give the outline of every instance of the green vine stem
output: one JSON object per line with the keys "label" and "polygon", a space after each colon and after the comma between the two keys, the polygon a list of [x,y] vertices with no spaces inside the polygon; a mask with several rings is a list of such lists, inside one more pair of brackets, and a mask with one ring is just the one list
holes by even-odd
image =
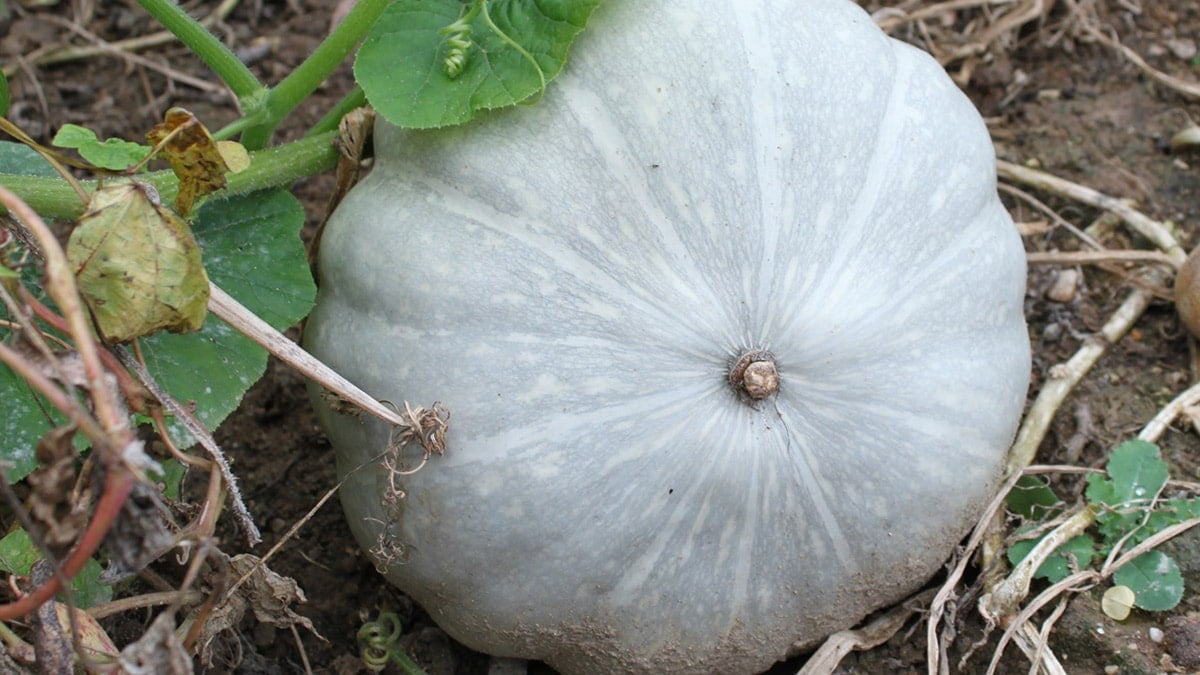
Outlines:
{"label": "green vine stem", "polygon": [[[329,170],[336,166],[338,155],[334,142],[336,131],[330,131],[283,145],[252,153],[252,161],[247,169],[239,173],[227,175],[227,188],[219,194],[233,195],[267,188],[288,185],[296,180]],[[73,219],[82,214],[84,206],[70,185],[58,177],[41,177],[20,175],[0,174],[0,184],[13,192],[40,214],[49,218]],[[157,171],[139,177],[156,189],[164,203],[172,203],[178,190],[178,182],[172,171]],[[94,190],[96,182],[82,182],[86,190]]]}
{"label": "green vine stem", "polygon": [[265,146],[279,123],[302,102],[344,62],[389,4],[389,0],[359,0],[342,21],[303,62],[277,85],[267,93],[265,104],[267,119],[264,123],[246,131],[241,140],[248,149],[256,150]]}
{"label": "green vine stem", "polygon": [[140,5],[204,61],[221,80],[232,90],[244,107],[262,93],[265,89],[255,76],[238,57],[202,25],[172,0],[138,0]]}

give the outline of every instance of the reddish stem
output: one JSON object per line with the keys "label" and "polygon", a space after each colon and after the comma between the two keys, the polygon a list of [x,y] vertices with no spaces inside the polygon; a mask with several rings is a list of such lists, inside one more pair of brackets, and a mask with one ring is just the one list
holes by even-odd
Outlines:
{"label": "reddish stem", "polygon": [[[128,403],[135,412],[146,412],[146,404],[151,398],[149,394],[139,382],[133,378],[111,351],[101,348],[98,352],[98,356],[107,370],[117,378],[118,384]],[[48,307],[22,287],[21,292],[21,301],[28,305],[36,317],[57,330],[66,333],[70,332],[66,320]]]}
{"label": "reddish stem", "polygon": [[47,582],[33,591],[10,603],[0,605],[0,621],[8,621],[27,615],[55,596],[62,588],[62,579],[70,579],[77,575],[100,546],[120,512],[125,500],[131,492],[136,479],[132,472],[115,461],[110,467],[103,491],[96,505],[94,516],[77,544],[60,568],[61,573],[51,577]]}

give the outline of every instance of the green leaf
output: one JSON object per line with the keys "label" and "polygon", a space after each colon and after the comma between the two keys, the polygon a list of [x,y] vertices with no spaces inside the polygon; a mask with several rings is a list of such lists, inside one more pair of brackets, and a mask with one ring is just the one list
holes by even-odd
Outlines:
{"label": "green leaf", "polygon": [[7,78],[1,69],[0,72],[0,117],[7,116],[10,106],[10,96]]}
{"label": "green leaf", "polygon": [[92,130],[73,124],[64,124],[55,135],[52,144],[58,147],[76,149],[83,158],[97,167],[114,170],[123,170],[138,163],[151,152],[151,148],[140,144],[115,138],[100,141]]}
{"label": "green leaf", "polygon": [[1200,499],[1192,499],[1174,498],[1162,502],[1151,512],[1143,525],[1126,540],[1125,547],[1131,548],[1169,527],[1194,518],[1200,517]]}
{"label": "green leaf", "polygon": [[[197,211],[193,232],[203,251],[209,278],[269,323],[282,331],[308,313],[316,293],[299,233],[304,221],[304,210],[291,194],[282,189],[244,195],[226,200],[211,200]],[[238,404],[246,391],[266,369],[267,353],[214,316],[209,316],[200,332],[188,334],[159,333],[139,340],[148,368],[159,384],[180,402],[194,404],[196,416],[211,430],[216,428]],[[37,441],[55,425],[45,418],[44,409],[27,385],[6,367],[0,365],[0,398],[5,404],[0,419],[0,460],[10,462],[9,477],[13,482],[24,477],[35,467],[34,452]],[[191,437],[176,420],[169,425],[175,438],[183,442]],[[0,339],[5,339],[10,331],[0,326]],[[30,268],[30,282],[36,281],[36,271]],[[0,318],[6,311],[0,304]]]}
{"label": "green leaf", "polygon": [[[468,10],[458,0],[399,0],[388,7],[363,42],[355,62],[355,77],[377,112],[391,123],[404,127],[429,128],[459,124],[472,118],[476,111],[513,105],[538,93],[563,68],[569,47],[601,0],[490,0],[474,0],[482,10],[469,23],[470,31],[446,31]],[[448,75],[447,58],[452,60],[461,59],[461,72]],[[489,15],[499,33],[486,23]]]}
{"label": "green leaf", "polygon": [[[22,143],[7,141],[0,141],[0,174],[7,174],[52,177],[59,175],[36,151]],[[0,183],[4,182],[0,177]]]}
{"label": "green leaf", "polygon": [[1085,495],[1092,504],[1104,507],[1096,514],[1099,528],[1106,541],[1112,543],[1134,528],[1139,526],[1144,519],[1151,499],[1155,497],[1167,480],[1168,467],[1159,457],[1159,448],[1154,444],[1139,440],[1132,440],[1121,444],[1111,453],[1107,466],[1107,477],[1094,474],[1088,476]]}
{"label": "green leaf", "polygon": [[[49,405],[23,380],[5,365],[0,364],[0,397],[3,412],[0,416],[0,462],[6,462],[5,470],[8,480],[13,483],[22,479],[36,467],[35,451],[38,441],[55,427],[65,423],[66,419]],[[9,260],[26,259],[30,263],[17,270],[24,286],[43,302],[48,302],[40,287],[41,269],[32,253],[16,250]],[[13,156],[20,156],[27,147],[16,143],[0,142],[0,165],[8,150],[16,150]],[[0,323],[0,341],[12,345],[14,330]],[[0,302],[0,320],[13,321],[7,306]],[[34,167],[49,167],[35,152],[32,161]],[[82,435],[76,435],[77,448],[84,443]]]}
{"label": "green leaf", "polygon": [[1026,475],[1020,477],[1013,488],[1006,497],[1008,509],[1015,514],[1034,521],[1047,519],[1055,513],[1061,501],[1050,487],[1047,479],[1034,476]]}
{"label": "green leaf", "polygon": [[[28,575],[34,562],[42,557],[24,530],[15,530],[0,540],[0,569],[7,573],[21,575]],[[97,560],[91,559],[85,565],[78,575],[73,578],[71,585],[73,593],[72,598],[77,606],[84,609],[107,602],[112,599],[112,588],[99,582],[102,569]]]}
{"label": "green leaf", "polygon": [[[0,417],[0,461],[6,462],[5,471],[10,482],[16,482],[30,473],[37,465],[34,453],[38,440],[54,426],[46,417],[30,387],[7,366],[0,365],[0,400],[4,401],[4,412]],[[0,331],[1,337],[9,331]]]}
{"label": "green leaf", "polygon": [[[1045,560],[1035,573],[1035,578],[1042,578],[1054,583],[1060,581],[1076,571],[1089,567],[1095,552],[1095,543],[1089,535],[1079,535],[1059,547],[1056,552]],[[1021,540],[1009,547],[1007,554],[1010,563],[1015,565],[1022,561],[1036,545],[1039,540]]]}
{"label": "green leaf", "polygon": [[180,500],[182,481],[188,468],[181,462],[173,457],[158,462],[162,469],[162,475],[156,477],[158,483],[162,489],[162,493],[167,499],[176,501]]}
{"label": "green leaf", "polygon": [[1135,592],[1135,603],[1137,607],[1151,611],[1166,611],[1175,607],[1182,598],[1184,587],[1183,577],[1179,568],[1174,560],[1162,552],[1153,550],[1139,556],[1116,571],[1113,577],[1113,583],[1130,587]]}
{"label": "green leaf", "polygon": [[[211,280],[278,330],[286,329],[308,313],[316,293],[298,231],[304,223],[304,209],[290,193],[279,189],[206,202],[199,210],[192,229],[203,250],[205,263]],[[267,353],[210,313],[200,333],[183,334],[158,333],[140,341],[146,365],[159,384],[179,402],[194,406],[195,416],[212,431],[235,409],[247,389],[265,373]],[[176,420],[171,423],[172,433],[181,440],[191,437]]]}

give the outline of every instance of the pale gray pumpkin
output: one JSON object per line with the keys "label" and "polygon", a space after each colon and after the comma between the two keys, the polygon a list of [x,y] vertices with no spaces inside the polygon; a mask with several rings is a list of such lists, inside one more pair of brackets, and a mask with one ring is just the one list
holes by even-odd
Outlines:
{"label": "pale gray pumpkin", "polygon": [[[423,133],[377,128],[377,166],[335,213],[322,242],[320,296],[305,337],[311,351],[380,399],[424,405],[438,400],[453,412],[446,451],[414,475],[390,477],[378,464],[354,473],[341,492],[355,536],[386,566],[388,578],[416,598],[453,637],[485,653],[541,659],[566,672],[753,672],[903,596],[936,572],[992,495],[1027,390],[1029,351],[1022,313],[1023,249],[996,192],[990,137],[976,111],[929,56],[883,36],[859,8],[842,0],[611,0],[601,6],[541,104],[490,113],[463,127]],[[316,398],[343,474],[383,452],[388,436],[381,424],[333,411]],[[758,349],[774,354],[779,390],[758,402],[730,387],[729,370],[742,354]],[[408,467],[421,453],[416,446],[406,449]]]}

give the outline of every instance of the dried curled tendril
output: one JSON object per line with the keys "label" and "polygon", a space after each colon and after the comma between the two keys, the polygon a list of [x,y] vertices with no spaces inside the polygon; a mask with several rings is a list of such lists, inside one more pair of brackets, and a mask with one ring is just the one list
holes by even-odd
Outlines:
{"label": "dried curled tendril", "polygon": [[471,24],[480,15],[489,30],[508,46],[514,49],[535,68],[539,79],[538,95],[531,103],[537,103],[546,87],[545,73],[532,55],[523,47],[509,36],[494,23],[488,9],[488,0],[475,0],[456,21],[440,29],[439,34],[447,36],[448,51],[443,60],[443,70],[449,79],[455,79],[463,73],[474,44]]}
{"label": "dried curled tendril", "polygon": [[389,612],[381,612],[377,620],[363,624],[357,633],[357,639],[362,645],[360,656],[366,668],[372,672],[382,672],[389,663],[395,663],[405,675],[424,675],[424,671],[404,652],[399,644],[399,639],[402,633],[400,621],[396,614]]}

